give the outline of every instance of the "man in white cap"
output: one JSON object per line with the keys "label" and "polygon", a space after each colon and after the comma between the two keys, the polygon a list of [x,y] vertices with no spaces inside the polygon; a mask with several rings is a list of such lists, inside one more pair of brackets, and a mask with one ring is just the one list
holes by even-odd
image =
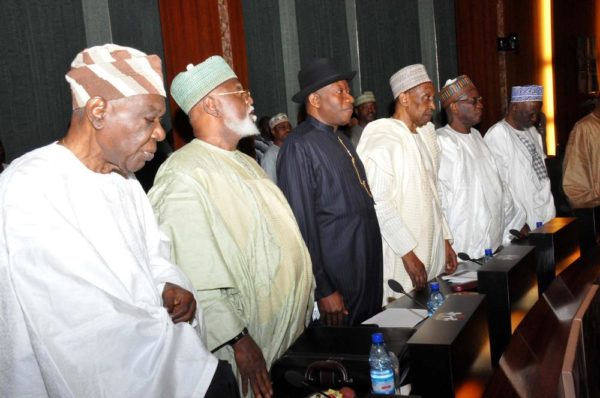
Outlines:
{"label": "man in white cap", "polygon": [[234,397],[239,392],[229,365],[220,362],[205,348],[202,315],[196,304],[191,283],[168,259],[168,241],[160,232],[145,193],[133,174],[152,158],[158,142],[166,137],[159,118],[166,112],[160,58],[131,48],[108,44],[87,49],[76,56],[66,77],[72,90],[73,110],[70,127],[62,140],[23,155],[0,178],[0,291],[0,396],[7,397],[192,397]]}
{"label": "man in white cap", "polygon": [[279,113],[271,118],[269,121],[269,128],[274,139],[273,142],[266,151],[260,162],[261,165],[267,174],[276,185],[277,182],[276,164],[280,148],[283,144],[284,141],[292,129],[292,127],[286,114],[284,113]]}
{"label": "man in white cap", "polygon": [[512,196],[519,206],[525,209],[528,228],[535,228],[538,222],[545,223],[556,216],[554,201],[551,191],[550,181],[544,161],[545,155],[543,151],[542,138],[534,126],[538,120],[542,105],[543,95],[543,87],[538,85],[512,86],[512,94],[506,117],[491,127],[484,136],[484,140],[493,154],[503,183],[508,187]]}
{"label": "man in white cap", "polygon": [[381,310],[382,276],[381,238],[373,201],[362,163],[349,140],[338,128],[349,123],[353,109],[353,101],[348,82],[357,72],[340,72],[328,58],[317,58],[308,63],[298,74],[300,89],[291,99],[296,102],[306,104],[307,118],[296,127],[286,140],[281,150],[278,163],[278,181],[293,210],[311,255],[316,283],[315,297],[318,307],[320,322],[329,326],[357,325]]}
{"label": "man in white cap", "polygon": [[[441,209],[437,188],[437,172],[440,150],[437,142],[434,125],[430,122],[434,108],[435,89],[423,65],[415,64],[401,69],[390,78],[390,84],[395,100],[395,111],[391,118],[381,119],[368,124],[363,132],[357,151],[363,160],[371,187],[383,239],[384,261],[384,280],[395,279],[409,291],[411,286],[421,290],[429,280],[444,272],[453,273],[457,265],[456,255],[451,246],[451,235]],[[399,295],[385,286],[384,301]]]}
{"label": "man in white cap", "polygon": [[473,127],[481,121],[483,106],[483,100],[476,87],[468,76],[462,75],[454,79],[448,80],[439,95],[448,118],[448,124],[436,131],[441,152],[438,180],[441,205],[453,236],[453,249],[457,252],[467,253],[471,258],[483,257],[486,249],[496,250],[499,246],[510,242],[510,229],[520,230],[525,224],[525,210],[516,206],[508,189],[501,180],[492,154],[485,143],[479,131]]}
{"label": "man in white cap", "polygon": [[359,123],[351,127],[349,134],[350,139],[355,148],[357,147],[360,137],[365,126],[376,118],[377,112],[376,100],[372,91],[365,91],[354,100],[354,111]]}
{"label": "man in white cap", "polygon": [[273,393],[268,371],[273,361],[281,355],[303,331],[309,321],[313,303],[313,280],[310,257],[290,208],[280,190],[267,176],[255,160],[236,150],[239,139],[259,133],[254,124],[253,101],[249,91],[244,89],[234,72],[221,56],[213,56],[177,75],[171,85],[171,95],[189,117],[195,139],[172,154],[160,168],[149,196],[162,228],[173,241],[172,256],[191,279],[205,313],[208,332],[208,347],[218,358],[228,360],[236,371],[244,396],[271,397]]}

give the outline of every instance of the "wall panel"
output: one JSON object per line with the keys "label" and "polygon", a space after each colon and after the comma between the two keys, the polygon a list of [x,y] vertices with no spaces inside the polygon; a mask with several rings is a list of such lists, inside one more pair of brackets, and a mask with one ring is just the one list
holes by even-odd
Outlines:
{"label": "wall panel", "polygon": [[34,148],[47,144],[61,137],[66,131],[70,117],[71,106],[70,91],[64,77],[75,55],[85,47],[85,30],[82,17],[82,9],[80,0],[66,0],[59,2],[47,0],[32,0],[27,2],[16,0],[3,0],[0,6],[0,52],[2,59],[0,66],[0,84],[2,91],[0,98],[0,118],[2,125],[0,136],[6,148],[7,158],[11,160]]}
{"label": "wall panel", "polygon": [[[280,112],[286,112],[286,98],[294,93],[286,93],[285,84],[285,74],[283,60],[279,9],[277,0],[245,0],[243,4],[244,8],[244,23],[248,33],[246,37],[249,78],[249,86],[252,91],[254,102],[255,112],[258,117],[275,115]],[[290,115],[292,121],[294,115]]]}
{"label": "wall panel", "polygon": [[345,71],[351,70],[350,49],[348,38],[345,6],[343,1],[301,0],[296,0],[296,8],[300,61],[302,67],[316,57],[329,57],[338,68]]}
{"label": "wall panel", "polygon": [[369,90],[374,91],[378,102],[378,117],[389,117],[388,108],[393,99],[389,82],[391,75],[403,67],[412,64],[421,62],[421,52],[419,36],[418,0],[358,0],[357,5],[357,21],[363,90]]}
{"label": "wall panel", "polygon": [[598,0],[581,0],[574,2],[554,1],[554,65],[556,109],[555,113],[556,121],[557,141],[562,147],[566,146],[569,133],[576,121],[592,109],[587,102],[590,98],[587,94],[579,92],[578,85],[578,40],[587,37],[595,37],[598,43],[600,38],[596,36],[595,28],[600,29],[600,20],[596,22],[594,9]]}
{"label": "wall panel", "polygon": [[479,128],[484,135],[488,128],[503,117],[503,109],[506,99],[500,92],[500,72],[499,57],[496,48],[496,40],[498,32],[498,10],[496,1],[464,0],[455,0],[456,32],[456,42],[458,58],[458,74],[466,74],[471,78],[484,98],[484,107],[482,119]]}
{"label": "wall panel", "polygon": [[[159,7],[167,77],[167,88],[178,73],[184,70],[189,63],[197,64],[212,55],[222,55],[232,63],[233,68],[243,84],[247,86],[247,75],[245,53],[245,42],[242,13],[241,0],[159,0]],[[170,102],[174,144],[177,149],[192,138],[192,131],[187,117],[170,97]]]}

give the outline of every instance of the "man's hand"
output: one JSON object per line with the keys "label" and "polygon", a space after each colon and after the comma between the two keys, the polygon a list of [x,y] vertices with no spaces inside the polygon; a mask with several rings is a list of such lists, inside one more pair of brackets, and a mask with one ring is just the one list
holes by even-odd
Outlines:
{"label": "man's hand", "polygon": [[254,341],[251,336],[248,335],[243,337],[233,345],[236,363],[242,379],[242,395],[245,397],[248,391],[248,381],[256,398],[269,398],[273,396],[273,391],[271,382],[263,355],[261,350]]}
{"label": "man's hand", "polygon": [[416,290],[420,290],[426,286],[427,280],[427,273],[424,265],[414,252],[411,251],[401,257],[405,268],[411,279],[413,286]]}
{"label": "man's hand", "polygon": [[446,274],[451,274],[455,272],[458,264],[457,258],[456,254],[448,240],[445,240],[445,270]]}
{"label": "man's hand", "polygon": [[317,303],[321,319],[325,324],[327,326],[343,326],[344,316],[348,315],[348,311],[344,304],[343,296],[337,291],[328,296],[319,299]]}
{"label": "man's hand", "polygon": [[196,310],[196,301],[192,293],[177,285],[167,282],[165,285],[162,293],[163,305],[167,310],[170,315],[173,323],[186,322],[193,320]]}

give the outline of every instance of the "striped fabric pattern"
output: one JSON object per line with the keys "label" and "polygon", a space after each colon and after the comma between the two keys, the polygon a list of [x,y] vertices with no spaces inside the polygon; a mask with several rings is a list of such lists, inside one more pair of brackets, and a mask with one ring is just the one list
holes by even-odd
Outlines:
{"label": "striped fabric pattern", "polygon": [[461,75],[455,79],[447,81],[445,85],[440,91],[439,97],[442,102],[442,106],[445,108],[455,100],[459,98],[462,94],[470,88],[475,86],[467,75]]}
{"label": "striped fabric pattern", "polygon": [[540,155],[535,148],[534,144],[526,137],[520,134],[516,134],[519,139],[528,150],[532,158],[532,162],[533,168],[537,176],[539,181],[549,178],[545,165],[544,161]]}
{"label": "striped fabric pattern", "polygon": [[92,96],[99,96],[107,100],[111,100],[143,94],[156,94],[166,97],[166,93],[163,84],[161,61],[157,55],[148,55],[138,50],[113,44],[106,44],[86,49],[76,56],[71,65],[71,69],[65,77],[71,88],[73,104],[73,109],[83,107]]}

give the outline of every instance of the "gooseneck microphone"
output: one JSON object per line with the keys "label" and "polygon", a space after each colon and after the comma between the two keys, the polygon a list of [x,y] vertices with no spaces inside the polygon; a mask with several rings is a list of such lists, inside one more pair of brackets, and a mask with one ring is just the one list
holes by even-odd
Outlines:
{"label": "gooseneck microphone", "polygon": [[329,398],[329,396],[326,392],[321,390],[306,382],[304,376],[300,373],[296,371],[292,370],[285,371],[284,377],[287,382],[293,386],[297,388],[306,388],[312,392],[318,394],[323,397]]}
{"label": "gooseneck microphone", "polygon": [[403,294],[410,298],[413,302],[417,304],[421,307],[428,310],[428,307],[416,299],[411,295],[407,293],[399,282],[393,279],[389,279],[388,281],[388,285],[394,292]]}
{"label": "gooseneck microphone", "polygon": [[509,232],[512,235],[517,239],[515,240],[521,240],[525,238],[525,236],[519,231],[515,229],[510,229]]}
{"label": "gooseneck microphone", "polygon": [[[463,252],[460,252],[456,254],[458,258],[464,261],[470,261],[480,265],[483,265],[482,261],[481,263],[482,258],[475,259],[471,258],[468,254]],[[493,256],[500,252],[504,248],[502,244],[492,253],[492,257]],[[511,234],[512,232],[516,230],[512,230],[511,229]]]}
{"label": "gooseneck microphone", "polygon": [[477,259],[472,259],[468,254],[463,252],[456,253],[458,258],[464,261],[470,261],[480,265],[484,265]]}

